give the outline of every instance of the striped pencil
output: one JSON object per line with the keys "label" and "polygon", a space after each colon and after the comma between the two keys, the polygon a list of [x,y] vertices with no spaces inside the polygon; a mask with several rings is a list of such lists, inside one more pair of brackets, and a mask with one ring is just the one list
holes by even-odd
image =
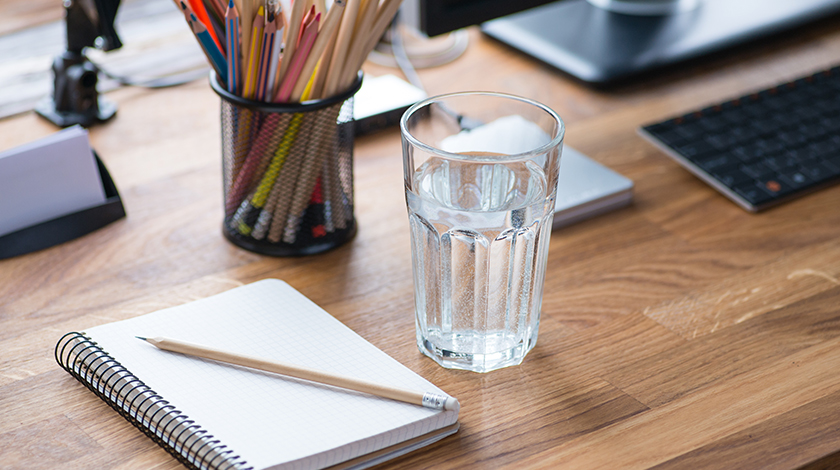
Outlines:
{"label": "striped pencil", "polygon": [[232,93],[236,94],[240,93],[241,80],[240,73],[241,68],[240,61],[239,38],[239,15],[233,1],[234,0],[230,0],[225,14],[227,54],[228,90]]}
{"label": "striped pencil", "polygon": [[271,60],[269,70],[269,78],[266,91],[266,96],[267,100],[276,95],[277,79],[280,61],[283,54],[283,37],[285,30],[285,20],[281,9],[276,15],[275,19],[277,31],[275,35],[275,43],[273,48],[275,52]]}
{"label": "striped pencil", "polygon": [[194,16],[194,11],[186,1],[187,0],[178,0],[178,2],[187,22],[192,29],[192,21],[191,16]]}
{"label": "striped pencil", "polygon": [[264,8],[261,5],[258,10],[256,18],[254,19],[251,33],[250,50],[248,53],[247,65],[244,76],[245,81],[243,85],[243,97],[249,99],[253,99],[256,93],[258,70],[262,48],[262,43],[263,29],[265,22]]}
{"label": "striped pencil", "polygon": [[[210,19],[207,11],[201,0],[187,0],[192,8],[194,14],[205,26],[205,28],[211,28]],[[208,29],[208,35],[213,42],[220,50],[223,46],[216,36],[215,32]]]}
{"label": "striped pencil", "polygon": [[193,14],[190,17],[194,33],[211,61],[211,64],[221,79],[223,83],[227,84],[227,67],[226,60],[223,54],[216,45],[206,26]]}
{"label": "striped pencil", "polygon": [[272,59],[277,55],[277,51],[274,49],[275,45],[275,38],[277,30],[277,26],[274,20],[274,11],[269,11],[265,17],[265,23],[261,45],[262,49],[259,66],[258,73],[257,89],[255,95],[255,99],[259,101],[266,101]]}

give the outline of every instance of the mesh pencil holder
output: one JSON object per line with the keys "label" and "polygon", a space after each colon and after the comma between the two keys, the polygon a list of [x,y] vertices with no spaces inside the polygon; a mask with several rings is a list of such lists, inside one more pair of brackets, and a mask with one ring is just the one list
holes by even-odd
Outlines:
{"label": "mesh pencil holder", "polygon": [[362,73],[347,91],[330,98],[287,104],[257,102],[234,95],[220,85],[216,75],[211,72],[210,82],[213,89],[221,98],[221,132],[222,136],[224,208],[223,234],[232,243],[247,250],[272,256],[299,256],[319,253],[338,246],[350,240],[356,233],[353,193],[353,97],[362,84]]}

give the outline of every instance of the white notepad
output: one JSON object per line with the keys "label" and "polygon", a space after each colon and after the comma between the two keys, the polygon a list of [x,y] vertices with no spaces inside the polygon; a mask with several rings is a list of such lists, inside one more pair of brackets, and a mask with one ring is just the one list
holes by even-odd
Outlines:
{"label": "white notepad", "polygon": [[[227,291],[219,295],[123,321],[90,328],[84,334],[96,342],[101,349],[230,450],[246,461],[242,468],[321,468],[360,458],[359,468],[371,465],[435,441],[457,430],[458,411],[439,411],[364,394],[160,350],[134,336],[172,338],[404,388],[443,393],[439,389],[375,347],[284,282],[268,279]],[[73,374],[85,382],[84,375]]]}
{"label": "white notepad", "polygon": [[89,144],[87,131],[79,126],[74,126],[40,139],[0,153],[0,236],[64,215],[104,203],[106,198],[98,168]]}

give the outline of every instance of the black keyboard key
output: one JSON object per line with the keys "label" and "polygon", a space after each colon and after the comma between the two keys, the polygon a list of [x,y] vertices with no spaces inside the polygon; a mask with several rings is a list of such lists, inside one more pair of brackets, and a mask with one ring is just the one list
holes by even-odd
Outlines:
{"label": "black keyboard key", "polygon": [[717,171],[713,173],[716,178],[726,186],[731,188],[742,184],[749,181],[753,181],[753,178],[737,168],[726,171]]}
{"label": "black keyboard key", "polygon": [[749,114],[738,108],[732,108],[721,114],[721,117],[728,122],[735,125],[741,125],[749,121],[750,117]]}
{"label": "black keyboard key", "polygon": [[805,136],[808,140],[812,141],[820,138],[828,134],[828,130],[822,126],[811,123],[812,124],[802,124],[798,127],[798,131]]}
{"label": "black keyboard key", "polygon": [[762,147],[767,158],[781,154],[785,150],[785,146],[779,141],[775,139],[768,139],[758,144]]}
{"label": "black keyboard key", "polygon": [[713,132],[718,131],[730,125],[732,125],[725,120],[718,116],[710,116],[695,122],[700,126],[708,132]]}
{"label": "black keyboard key", "polygon": [[760,159],[765,156],[765,150],[761,146],[754,144],[747,144],[749,145],[737,146],[732,149],[732,154],[745,163],[750,163]]}
{"label": "black keyboard key", "polygon": [[787,151],[785,155],[787,157],[793,159],[798,162],[804,162],[813,158],[810,151],[804,147],[796,148]]}
{"label": "black keyboard key", "polygon": [[835,172],[834,175],[840,174],[840,155],[837,155],[823,159],[820,163],[831,171]]}
{"label": "black keyboard key", "polygon": [[694,123],[689,123],[683,125],[677,126],[674,130],[679,136],[689,141],[701,139],[706,135],[707,131]]}
{"label": "black keyboard key", "polygon": [[769,120],[771,121],[759,119],[751,122],[750,124],[753,129],[760,135],[770,135],[775,133],[779,131],[784,125],[784,123],[778,122],[773,120]]}
{"label": "black keyboard key", "polygon": [[696,160],[705,157],[710,154],[715,152],[715,149],[709,144],[704,141],[698,141],[696,142],[679,146],[678,149],[679,153],[691,160]]}
{"label": "black keyboard key", "polygon": [[811,158],[825,159],[837,154],[838,150],[837,145],[831,140],[823,140],[811,144],[807,146],[808,157]]}
{"label": "black keyboard key", "polygon": [[754,182],[750,181],[734,187],[733,190],[751,204],[754,205],[759,205],[770,201],[775,198],[757,186]]}
{"label": "black keyboard key", "polygon": [[772,197],[780,197],[789,194],[797,188],[790,184],[784,179],[776,175],[760,179],[756,182],[756,186],[765,191]]}
{"label": "black keyboard key", "polygon": [[807,137],[800,133],[795,131],[791,132],[786,130],[786,132],[782,132],[777,135],[778,140],[789,147],[797,147],[807,143],[808,141]]}
{"label": "black keyboard key", "polygon": [[727,133],[721,133],[717,134],[712,134],[704,136],[704,140],[716,150],[726,150],[732,147],[737,141],[737,139]]}
{"label": "black keyboard key", "polygon": [[740,167],[743,172],[755,179],[763,179],[775,174],[775,171],[770,168],[762,162],[755,162],[755,163],[743,165]]}
{"label": "black keyboard key", "polygon": [[799,108],[793,111],[793,118],[798,120],[801,122],[807,122],[814,121],[821,117],[821,113],[818,109],[810,107],[803,108]]}
{"label": "black keyboard key", "polygon": [[670,146],[678,146],[687,144],[689,141],[687,140],[674,130],[667,131],[656,134],[659,139]]}
{"label": "black keyboard key", "polygon": [[737,143],[749,142],[756,138],[758,134],[755,130],[749,127],[743,126],[745,127],[737,127],[729,130],[729,134],[735,139]]}
{"label": "black keyboard key", "polygon": [[696,159],[695,163],[707,172],[712,173],[721,171],[725,172],[729,169],[736,169],[741,162],[736,158],[728,154],[721,154],[717,155],[712,155],[700,159]]}
{"label": "black keyboard key", "polygon": [[819,183],[830,179],[840,175],[840,169],[834,168],[829,164],[818,162],[812,162],[798,167],[799,171],[808,176],[814,183]]}
{"label": "black keyboard key", "polygon": [[762,163],[769,168],[774,171],[779,172],[784,172],[788,169],[793,168],[797,166],[798,160],[789,156],[785,155],[780,155],[776,156],[770,156],[762,159]]}
{"label": "black keyboard key", "polygon": [[812,181],[804,172],[798,171],[787,173],[780,173],[778,176],[778,180],[787,185],[793,189],[798,189],[810,185]]}

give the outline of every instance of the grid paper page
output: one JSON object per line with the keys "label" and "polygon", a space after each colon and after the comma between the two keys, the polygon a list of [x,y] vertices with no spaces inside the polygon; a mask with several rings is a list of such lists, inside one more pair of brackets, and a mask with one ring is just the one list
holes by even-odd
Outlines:
{"label": "grid paper page", "polygon": [[292,468],[321,468],[360,456],[457,422],[457,412],[442,412],[404,403],[160,350],[134,337],[168,337],[264,358],[276,360],[403,388],[442,393],[439,389],[366,341],[283,281],[268,279],[234,289],[212,297],[131,319],[87,329],[87,334],[138,378],[256,468],[264,468],[286,463]]}

